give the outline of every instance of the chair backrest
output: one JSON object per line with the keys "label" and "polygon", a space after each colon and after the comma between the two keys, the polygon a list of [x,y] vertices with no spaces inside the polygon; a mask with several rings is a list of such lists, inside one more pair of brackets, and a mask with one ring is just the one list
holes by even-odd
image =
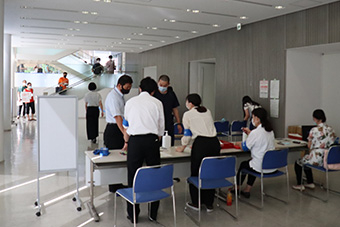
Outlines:
{"label": "chair backrest", "polygon": [[[184,132],[184,128],[182,123],[175,123],[174,126],[174,133],[175,135],[179,135],[179,134],[178,130],[177,125],[180,124]],[[183,132],[182,133],[183,135]]]}
{"label": "chair backrest", "polygon": [[216,156],[214,157],[207,157],[202,160],[199,172],[199,178],[202,179],[220,179],[227,178],[235,176],[236,172],[236,167],[235,169],[236,161],[236,157],[232,156]]}
{"label": "chair backrest", "polygon": [[262,169],[274,169],[283,167],[287,166],[288,149],[285,149],[281,150],[271,150],[266,152],[263,158],[262,165]]}
{"label": "chair backrest", "polygon": [[340,163],[340,146],[334,146],[330,148],[327,159],[327,164],[335,164]]}
{"label": "chair backrest", "polygon": [[231,124],[230,131],[232,132],[230,133],[235,132],[242,132],[242,128],[241,130],[242,127],[246,127],[246,121],[233,121]]}
{"label": "chair backrest", "polygon": [[159,190],[171,187],[173,184],[173,166],[172,164],[170,165],[164,165],[152,166],[142,167],[137,170],[134,178],[133,189],[134,193],[153,191]]}
{"label": "chair backrest", "polygon": [[215,121],[214,123],[216,130],[217,133],[225,133],[229,132],[229,121]]}

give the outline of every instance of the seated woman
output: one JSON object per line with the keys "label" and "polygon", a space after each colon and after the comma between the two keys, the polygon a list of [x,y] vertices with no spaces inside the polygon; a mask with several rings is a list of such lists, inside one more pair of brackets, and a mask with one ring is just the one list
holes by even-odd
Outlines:
{"label": "seated woman", "polygon": [[334,130],[329,126],[325,124],[326,118],[324,111],[320,109],[318,109],[313,112],[313,121],[318,125],[311,129],[308,138],[308,147],[310,150],[309,154],[307,154],[302,158],[295,162],[295,170],[297,182],[297,185],[293,185],[292,188],[298,190],[305,190],[305,187],[313,189],[315,186],[313,180],[312,170],[308,167],[304,167],[304,171],[306,175],[307,180],[307,184],[303,185],[301,181],[302,171],[302,165],[307,164],[319,166],[323,166],[324,150],[329,148],[334,142],[336,138]]}
{"label": "seated woman", "polygon": [[[275,140],[273,130],[271,125],[267,117],[267,112],[262,108],[258,108],[253,110],[252,115],[252,123],[256,128],[251,131],[247,128],[242,129],[248,136],[245,142],[236,144],[241,146],[242,150],[246,151],[250,150],[251,154],[251,159],[247,161],[243,161],[240,165],[237,175],[237,189],[239,189],[245,179],[246,175],[242,174],[241,178],[241,182],[239,182],[241,170],[246,169],[254,172],[261,173],[262,166],[262,162],[264,155],[266,151],[275,149]],[[248,175],[247,185],[245,189],[240,193],[247,198],[251,197],[250,196],[250,191],[255,181],[256,177]],[[263,170],[264,173],[271,173],[277,170],[273,169],[271,170]]]}
{"label": "seated woman", "polygon": [[[220,156],[220,145],[219,141],[216,136],[217,135],[212,116],[210,111],[201,105],[201,97],[197,94],[189,94],[186,99],[186,107],[190,110],[185,112],[183,116],[184,135],[181,141],[183,145],[175,149],[179,152],[183,152],[185,148],[189,143],[191,139],[194,139],[191,152],[191,176],[198,176],[200,165],[203,158],[211,156]],[[201,190],[201,199],[202,203],[206,205],[207,212],[213,212],[213,206],[215,190],[214,189],[208,190]],[[191,203],[187,203],[187,206],[192,209],[198,211],[198,189],[194,186],[190,184]]]}

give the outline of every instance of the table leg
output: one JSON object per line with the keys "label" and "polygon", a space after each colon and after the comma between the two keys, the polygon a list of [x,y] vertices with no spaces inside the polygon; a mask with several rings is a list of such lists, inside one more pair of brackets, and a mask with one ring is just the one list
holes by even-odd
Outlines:
{"label": "table leg", "polygon": [[88,208],[91,216],[93,217],[95,222],[99,222],[99,216],[94,205],[94,181],[93,177],[94,173],[94,164],[91,160],[90,162],[90,199],[89,203],[87,203]]}

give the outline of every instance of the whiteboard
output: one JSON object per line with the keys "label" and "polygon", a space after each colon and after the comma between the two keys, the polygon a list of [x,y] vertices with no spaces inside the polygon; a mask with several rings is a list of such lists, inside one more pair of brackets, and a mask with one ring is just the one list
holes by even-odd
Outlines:
{"label": "whiteboard", "polygon": [[37,121],[38,119],[38,171],[41,172],[74,170],[77,169],[78,139],[78,98],[74,96],[39,96],[37,104],[38,110]]}

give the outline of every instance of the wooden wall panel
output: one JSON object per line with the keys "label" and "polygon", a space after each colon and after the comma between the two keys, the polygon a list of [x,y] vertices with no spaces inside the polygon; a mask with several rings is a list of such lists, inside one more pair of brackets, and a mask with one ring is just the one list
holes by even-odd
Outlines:
{"label": "wooden wall panel", "polygon": [[306,28],[305,30],[306,24],[306,13],[307,12],[304,11],[295,13],[287,15],[286,16],[286,46],[287,48],[291,48],[305,46],[306,44]]}
{"label": "wooden wall panel", "polygon": [[339,1],[329,5],[329,14],[328,18],[329,24],[329,43],[340,42],[340,3]]}
{"label": "wooden wall panel", "polygon": [[328,42],[328,5],[324,5],[324,6],[314,8],[306,10],[306,46],[310,45],[325,44]]}

